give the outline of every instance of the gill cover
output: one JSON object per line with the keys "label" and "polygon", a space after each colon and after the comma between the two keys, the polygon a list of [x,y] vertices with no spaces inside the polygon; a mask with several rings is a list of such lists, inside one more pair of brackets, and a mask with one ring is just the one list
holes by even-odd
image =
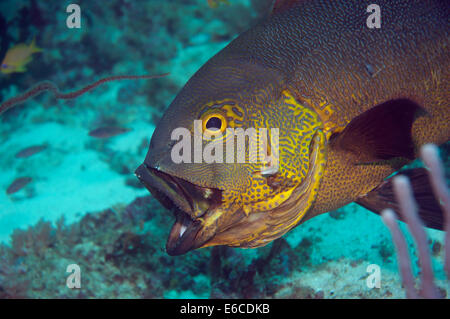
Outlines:
{"label": "gill cover", "polygon": [[[299,139],[279,139],[279,166],[277,172],[270,174],[254,174],[251,187],[242,196],[238,202],[236,197],[229,200],[234,202],[229,206],[233,209],[227,211],[220,209],[216,210],[211,219],[203,225],[203,232],[214,234],[202,247],[218,245],[224,245],[236,247],[257,247],[265,245],[284,234],[299,224],[314,202],[326,164],[326,139],[319,116],[313,111],[297,103],[287,89],[281,94],[285,105],[293,110],[298,114],[302,114],[303,119],[298,129],[289,133]],[[292,161],[286,161],[287,157],[292,157],[291,149],[299,150],[299,154],[304,154],[301,167],[291,167]],[[225,225],[232,225],[223,229],[216,227],[219,221]],[[256,192],[259,199],[255,201],[248,201],[248,198],[254,198]],[[241,216],[237,221],[236,216]]]}

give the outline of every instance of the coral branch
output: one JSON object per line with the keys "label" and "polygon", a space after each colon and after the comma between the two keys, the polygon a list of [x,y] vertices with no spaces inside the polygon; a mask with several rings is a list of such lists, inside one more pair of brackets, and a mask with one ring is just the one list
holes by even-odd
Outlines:
{"label": "coral branch", "polygon": [[437,289],[433,282],[434,277],[431,265],[431,260],[427,240],[427,236],[425,232],[423,224],[419,218],[417,206],[413,196],[412,188],[408,179],[403,176],[398,176],[393,179],[393,186],[396,198],[400,205],[400,212],[408,226],[409,229],[417,245],[420,266],[422,270],[421,275],[421,290],[425,298],[438,298]]}
{"label": "coral branch", "polygon": [[439,200],[444,212],[445,229],[445,261],[444,268],[449,279],[450,279],[450,193],[446,185],[443,167],[438,155],[438,150],[435,145],[427,144],[421,150],[421,156],[426,166],[428,167],[431,180],[431,184],[434,192]]}
{"label": "coral branch", "polygon": [[[397,256],[403,283],[406,290],[406,294],[408,298],[416,298],[420,297],[429,298],[438,298],[439,296],[437,288],[433,282],[434,278],[431,264],[431,260],[427,242],[427,237],[422,224],[418,216],[417,205],[413,197],[412,189],[408,179],[403,176],[399,176],[393,179],[393,186],[396,197],[400,205],[400,213],[408,225],[408,227],[417,245],[419,257],[420,266],[422,270],[420,292],[416,291],[410,265],[410,258],[407,249],[406,242],[399,228],[393,211],[389,209],[382,211],[382,217],[384,222],[390,231],[397,250]],[[441,204],[445,212],[445,228],[446,232],[445,247],[446,251],[445,264],[446,271],[449,279],[450,249],[449,231],[450,229],[450,214],[449,209],[450,198],[443,173],[442,164],[439,159],[436,146],[432,145],[426,145],[421,150],[421,154],[425,163],[429,168],[429,175],[435,195],[441,200]]]}
{"label": "coral branch", "polygon": [[128,75],[114,76],[101,79],[78,90],[73,92],[66,93],[62,93],[56,85],[50,81],[46,81],[40,82],[24,93],[20,95],[11,98],[3,102],[0,106],[0,114],[13,107],[24,102],[45,91],[50,91],[58,99],[72,99],[77,97],[87,92],[104,83],[112,81],[123,80],[150,79],[163,77],[169,74],[167,72],[166,74],[156,75],[144,75],[140,76],[132,75]]}
{"label": "coral branch", "polygon": [[403,236],[397,224],[397,220],[394,213],[393,209],[387,209],[382,212],[383,221],[390,231],[397,251],[397,256],[398,262],[403,284],[406,290],[407,298],[418,298],[414,285],[414,281],[410,264],[410,259],[405,238]]}

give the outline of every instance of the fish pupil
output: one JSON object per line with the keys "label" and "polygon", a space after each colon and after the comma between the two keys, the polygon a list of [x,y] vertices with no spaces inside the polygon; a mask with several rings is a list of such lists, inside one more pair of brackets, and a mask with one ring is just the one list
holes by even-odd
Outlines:
{"label": "fish pupil", "polygon": [[222,122],[220,118],[216,117],[212,117],[207,121],[206,125],[206,128],[209,129],[220,130],[221,126],[222,126]]}

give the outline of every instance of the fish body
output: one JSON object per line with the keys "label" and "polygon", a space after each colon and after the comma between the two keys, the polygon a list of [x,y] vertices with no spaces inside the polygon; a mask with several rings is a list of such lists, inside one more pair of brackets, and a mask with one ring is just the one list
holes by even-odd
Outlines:
{"label": "fish body", "polygon": [[48,147],[45,145],[36,145],[28,147],[27,147],[16,153],[15,156],[17,158],[25,158],[29,157],[46,149]]}
{"label": "fish body", "polygon": [[107,126],[109,127],[101,127],[94,129],[89,132],[89,136],[102,139],[107,138],[113,137],[127,132],[130,130],[128,128],[111,126]]}
{"label": "fish body", "polygon": [[[367,28],[367,5],[360,1],[312,1],[286,1],[284,6],[277,1],[276,9],[269,18],[242,34],[206,63],[188,82],[169,107],[154,132],[144,164],[137,169],[136,175],[162,204],[173,211],[176,219],[166,246],[168,254],[175,255],[197,248],[218,245],[238,247],[260,247],[279,237],[308,219],[355,201],[365,201],[366,208],[374,204],[372,193],[381,189],[385,178],[416,157],[419,147],[426,143],[442,144],[450,138],[449,88],[449,24],[450,8],[445,1],[391,1],[381,0],[376,3],[381,7],[382,23],[380,30]],[[204,135],[209,125],[220,131],[224,128],[279,128],[279,167],[277,171],[264,169],[261,163],[174,162],[171,151],[176,143],[171,134],[177,128],[185,128],[195,136],[195,120],[201,121]],[[203,138],[202,146],[206,147],[210,140]],[[270,145],[273,139],[265,139]]]}
{"label": "fish body", "polygon": [[9,49],[6,54],[0,66],[0,71],[4,74],[17,73],[21,73],[26,71],[26,65],[32,61],[32,54],[42,52],[42,49],[36,46],[35,39],[34,37],[30,44],[21,43],[14,46]]}
{"label": "fish body", "polygon": [[32,181],[32,178],[28,177],[21,177],[14,180],[7,189],[6,192],[9,195],[13,194],[17,192],[22,189]]}

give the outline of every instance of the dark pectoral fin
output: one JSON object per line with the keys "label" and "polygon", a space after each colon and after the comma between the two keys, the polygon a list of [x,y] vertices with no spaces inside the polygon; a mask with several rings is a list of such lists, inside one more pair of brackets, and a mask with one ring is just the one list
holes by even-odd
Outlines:
{"label": "dark pectoral fin", "polygon": [[[403,175],[409,178],[418,207],[419,211],[419,216],[426,227],[442,230],[444,221],[443,218],[443,213],[440,204],[433,194],[428,175],[425,168],[418,168],[401,171],[399,174]],[[378,214],[385,208],[390,208],[399,213],[399,206],[393,193],[392,178],[389,178],[380,185],[365,196],[358,199],[356,203]],[[403,220],[400,215],[400,220]]]}
{"label": "dark pectoral fin", "polygon": [[414,146],[412,141],[411,130],[412,124],[418,112],[421,108],[415,103],[406,99],[396,99],[378,105],[358,116],[351,121],[341,133],[337,134],[331,138],[330,142],[332,146],[352,153],[356,155],[358,159],[358,163],[364,163],[377,162],[399,157],[414,159]]}

